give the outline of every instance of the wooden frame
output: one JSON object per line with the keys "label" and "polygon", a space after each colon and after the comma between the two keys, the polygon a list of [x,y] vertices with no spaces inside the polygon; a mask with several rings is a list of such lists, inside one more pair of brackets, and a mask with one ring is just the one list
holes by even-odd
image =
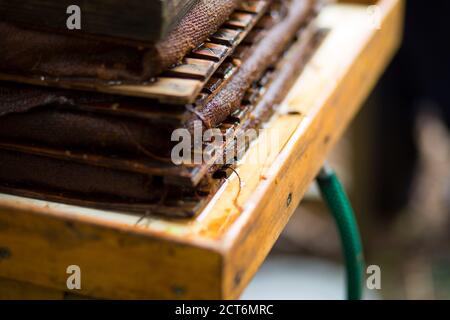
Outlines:
{"label": "wooden frame", "polygon": [[263,164],[242,163],[237,169],[243,183],[239,193],[239,179],[235,176],[229,179],[203,213],[193,220],[178,221],[150,218],[137,225],[138,217],[125,213],[117,213],[86,209],[4,195],[0,195],[0,277],[14,280],[58,291],[66,291],[67,266],[75,264],[80,266],[82,271],[82,289],[73,293],[96,298],[130,298],[234,299],[240,295],[262,263],[320,168],[327,154],[345,129],[376,82],[399,45],[402,31],[403,0],[380,0],[379,5],[380,29],[376,30],[370,22],[365,5],[333,4],[320,14],[319,23],[330,32],[287,97],[280,111],[267,126],[276,131],[281,143],[276,145],[259,138],[245,157],[255,156],[259,146],[270,147]]}

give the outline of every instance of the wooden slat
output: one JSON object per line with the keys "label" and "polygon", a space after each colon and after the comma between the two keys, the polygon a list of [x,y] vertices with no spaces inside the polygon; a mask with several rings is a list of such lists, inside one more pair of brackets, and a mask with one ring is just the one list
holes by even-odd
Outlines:
{"label": "wooden slat", "polygon": [[112,94],[146,98],[156,99],[163,103],[174,104],[184,104],[189,101],[194,102],[203,85],[203,81],[180,78],[158,78],[152,83],[141,85],[95,85],[78,82],[60,81],[49,79],[42,80],[38,78],[20,76],[4,74],[0,74],[0,80],[10,81],[36,85],[59,87],[69,89],[79,89],[91,91],[94,90],[101,92]]}
{"label": "wooden slat", "polygon": [[103,91],[106,92],[125,95],[132,91],[134,96],[148,98],[154,98],[169,103],[182,103],[185,101],[193,101],[203,85],[201,81],[177,78],[165,78],[159,77],[154,84],[144,86],[140,85],[124,85],[108,87],[104,87]]}
{"label": "wooden slat", "polygon": [[231,46],[236,42],[237,42],[240,36],[240,32],[239,31],[225,28],[221,28],[209,38],[213,42],[224,45]]}
{"label": "wooden slat", "polygon": [[225,23],[225,26],[229,27],[236,28],[244,29],[249,27],[252,21],[253,17],[253,15],[248,13],[234,12],[230,17]]}
{"label": "wooden slat", "polygon": [[215,64],[210,61],[200,59],[186,58],[181,65],[176,66],[167,72],[167,75],[172,76],[185,77],[192,78],[200,80],[205,80],[213,74],[215,70]]}
{"label": "wooden slat", "polygon": [[192,57],[209,60],[213,61],[218,62],[224,59],[230,52],[230,48],[226,46],[207,42],[199,47],[199,48],[193,50],[188,56]]}
{"label": "wooden slat", "polygon": [[264,1],[244,1],[240,3],[238,9],[241,11],[249,13],[255,13],[260,12],[260,11],[264,6],[265,5]]}
{"label": "wooden slat", "polygon": [[207,93],[210,94],[211,94],[218,89],[223,81],[223,79],[216,77],[212,77],[205,85],[202,90]]}

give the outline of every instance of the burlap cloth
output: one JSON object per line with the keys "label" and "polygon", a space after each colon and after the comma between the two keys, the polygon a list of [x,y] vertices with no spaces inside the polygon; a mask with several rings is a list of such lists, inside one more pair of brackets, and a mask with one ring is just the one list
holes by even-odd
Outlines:
{"label": "burlap cloth", "polygon": [[202,43],[206,38],[220,27],[234,10],[240,0],[200,0],[185,16],[166,38],[157,43],[139,47],[135,45],[118,43],[111,40],[101,40],[32,30],[9,24],[0,21],[0,46],[2,52],[0,56],[0,72],[16,75],[46,77],[65,79],[72,78],[85,81],[112,81],[135,82],[147,81],[172,65],[177,63],[190,51]]}
{"label": "burlap cloth", "polygon": [[254,81],[260,78],[265,70],[276,62],[280,56],[302,26],[305,26],[312,15],[318,8],[318,0],[291,0],[287,16],[267,33],[265,37],[255,46],[252,49],[248,59],[242,64],[237,72],[221,91],[205,105],[200,107],[185,124],[186,127],[193,130],[195,121],[201,120],[206,128],[215,127],[227,118],[233,112],[240,107],[243,97]]}

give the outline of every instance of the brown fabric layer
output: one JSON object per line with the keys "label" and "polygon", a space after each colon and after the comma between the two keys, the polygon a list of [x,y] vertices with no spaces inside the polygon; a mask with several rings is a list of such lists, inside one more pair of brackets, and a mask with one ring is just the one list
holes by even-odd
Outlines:
{"label": "brown fabric layer", "polygon": [[292,0],[288,15],[284,19],[283,21],[267,32],[267,35],[253,48],[249,54],[249,58],[242,64],[237,72],[224,88],[204,106],[199,109],[186,124],[186,127],[193,128],[194,121],[201,119],[206,127],[214,127],[222,122],[233,112],[240,106],[246,91],[249,89],[253,82],[260,78],[267,68],[274,64],[291,41],[300,28],[307,23],[315,9],[316,11],[317,0]]}
{"label": "brown fabric layer", "polygon": [[282,103],[298,76],[303,70],[310,57],[322,39],[322,35],[315,27],[311,26],[301,33],[301,39],[290,49],[288,59],[289,63],[278,69],[274,78],[269,87],[259,101],[253,112],[249,122],[244,126],[244,130],[250,128],[259,128],[264,122],[268,121],[271,116],[280,103]]}
{"label": "brown fabric layer", "polygon": [[[67,90],[58,90],[22,85],[18,86],[0,82],[0,115],[15,112],[26,111],[34,107],[41,107],[21,114],[11,114],[0,118],[0,138],[5,142],[35,144],[46,147],[92,152],[108,155],[142,155],[142,149],[160,157],[168,157],[173,146],[170,137],[173,130],[184,125],[180,123],[168,123],[164,121],[154,122],[120,116],[108,115],[80,110],[80,104],[86,104],[110,100],[111,104],[119,102],[117,97],[92,93],[84,94]],[[235,86],[229,86],[221,91],[218,96],[235,97],[236,91]],[[251,55],[243,60],[243,66],[247,66],[247,60],[255,61]],[[267,55],[271,53],[271,48],[266,46],[264,49]],[[74,106],[70,108],[62,107],[70,105]],[[290,35],[291,42],[295,35]],[[253,79],[246,81],[253,84]],[[255,44],[256,48],[260,48],[259,44]],[[278,38],[283,36],[277,33]],[[280,54],[276,55],[278,59]]]}
{"label": "brown fabric layer", "polygon": [[174,144],[171,140],[171,134],[178,126],[162,122],[150,121],[122,116],[121,117],[105,114],[97,114],[90,112],[52,105],[47,107],[43,106],[20,114],[11,114],[0,118],[0,140],[15,143],[30,144],[65,150],[79,151],[109,155],[136,155],[141,154],[140,148],[162,156],[169,156],[171,148]]}
{"label": "brown fabric layer", "polygon": [[239,0],[201,0],[186,15],[164,40],[147,47],[141,47],[109,41],[70,36],[62,34],[54,34],[23,28],[0,21],[0,48],[3,48],[0,57],[0,72],[14,75],[72,79],[91,81],[95,80],[106,81],[140,82],[147,81],[172,65],[177,63],[191,50],[198,46],[226,20],[235,8]]}
{"label": "brown fabric layer", "polygon": [[[79,164],[74,162],[54,159],[6,150],[0,150],[0,191],[36,198],[90,207],[139,212],[148,212],[174,217],[190,217],[201,210],[220,184],[220,181],[215,181],[205,178],[203,183],[213,184],[208,193],[199,190],[204,190],[206,186],[202,185],[196,188],[170,186],[164,185],[162,179],[130,172]],[[294,44],[284,62],[274,72],[272,81],[248,118],[242,125],[240,130],[257,127],[271,116],[276,106],[284,97],[306,62],[314,46],[313,36],[314,29],[303,32],[300,43]]]}
{"label": "brown fabric layer", "polygon": [[23,184],[31,186],[41,186],[42,188],[55,189],[61,192],[68,191],[79,193],[93,194],[92,196],[104,197],[114,195],[119,198],[125,198],[139,200],[155,200],[159,199],[158,188],[151,190],[153,182],[151,177],[136,174],[123,171],[114,171],[106,168],[98,167],[94,167],[48,158],[30,155],[11,151],[0,150],[0,166],[1,184],[5,186],[9,184],[14,185],[18,185]]}
{"label": "brown fabric layer", "polygon": [[62,105],[74,105],[86,103],[105,102],[111,102],[116,100],[119,98],[113,96],[97,93],[82,93],[75,91],[32,86],[0,81],[0,117],[13,113],[22,113],[37,107],[53,104]]}
{"label": "brown fabric layer", "polygon": [[[47,147],[84,153],[109,155],[114,156],[122,155],[128,158],[132,156],[139,158],[143,155],[142,148],[148,152],[169,158],[169,154],[173,145],[170,140],[171,133],[178,126],[143,120],[89,112],[72,108],[48,106],[39,108],[20,114],[12,114],[0,118],[0,141],[16,144],[24,143],[43,147]],[[242,129],[257,127],[269,117],[275,107],[284,97],[292,82],[296,78],[304,64],[307,56],[314,46],[311,38],[314,32],[314,27],[302,32],[302,39],[290,51],[289,64],[282,67],[274,74],[269,75],[273,80],[259,102],[252,116],[248,115],[242,122]]]}
{"label": "brown fabric layer", "polygon": [[221,184],[220,180],[211,181],[211,194],[202,191],[200,185],[198,189],[173,186],[164,186],[162,178],[93,166],[88,166],[69,161],[54,159],[18,152],[0,149],[0,192],[7,193],[39,199],[83,206],[93,208],[134,212],[145,214],[149,213],[162,215],[175,218],[183,218],[192,216],[206,205],[206,201]]}

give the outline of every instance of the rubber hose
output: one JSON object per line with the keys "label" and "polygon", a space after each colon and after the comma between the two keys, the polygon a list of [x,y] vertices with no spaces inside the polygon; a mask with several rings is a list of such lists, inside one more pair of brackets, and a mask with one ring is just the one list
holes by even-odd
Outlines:
{"label": "rubber hose", "polygon": [[349,200],[342,185],[334,171],[328,167],[324,167],[318,176],[317,180],[322,196],[335,220],[341,241],[346,268],[347,296],[348,300],[358,300],[362,299],[363,292],[364,274],[365,265],[364,263],[363,250],[359,230],[355,216]]}

